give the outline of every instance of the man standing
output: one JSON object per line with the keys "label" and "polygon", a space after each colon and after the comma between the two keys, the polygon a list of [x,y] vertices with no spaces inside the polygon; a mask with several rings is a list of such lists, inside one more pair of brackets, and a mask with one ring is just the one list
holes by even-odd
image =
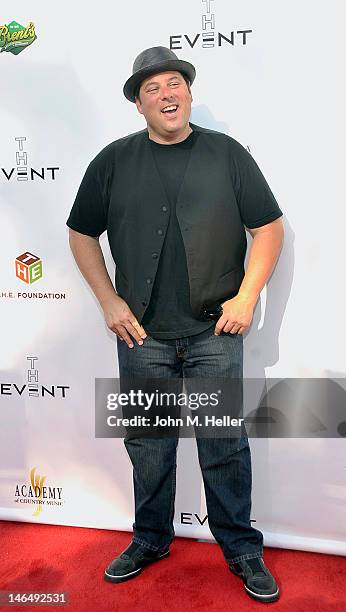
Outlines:
{"label": "man standing", "polygon": [[[153,47],[142,52],[135,60],[132,75],[124,84],[124,94],[146,118],[148,128],[112,142],[95,157],[86,171],[68,220],[71,249],[79,267],[102,307],[107,325],[116,334],[120,377],[140,376],[163,378],[206,378],[210,377],[243,378],[243,333],[250,327],[256,302],[276,263],[283,242],[282,212],[256,163],[243,146],[227,135],[189,123],[192,98],[190,87],[195,77],[195,68],[164,47]],[[249,595],[262,602],[275,601],[279,596],[278,585],[263,561],[263,534],[250,525],[251,495],[251,457],[246,432],[239,438],[197,438],[198,455],[205,488],[209,526],[232,572],[241,578]],[[167,557],[174,534],[173,528],[177,437],[154,439],[128,437],[124,442],[133,465],[135,508],[132,543],[105,570],[105,579],[117,583],[137,576],[147,564]],[[116,267],[115,290],[107,272],[98,237],[106,230]],[[246,274],[244,262],[247,247],[245,227],[253,238]]]}

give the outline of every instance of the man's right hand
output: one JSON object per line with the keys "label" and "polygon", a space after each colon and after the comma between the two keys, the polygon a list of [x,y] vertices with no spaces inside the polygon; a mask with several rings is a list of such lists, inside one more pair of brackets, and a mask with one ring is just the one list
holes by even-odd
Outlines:
{"label": "man's right hand", "polygon": [[115,333],[120,339],[126,342],[129,348],[134,348],[133,340],[131,336],[137,341],[140,346],[143,342],[147,335],[144,329],[139,323],[127,304],[120,296],[116,295],[102,306],[106,323],[109,329]]}

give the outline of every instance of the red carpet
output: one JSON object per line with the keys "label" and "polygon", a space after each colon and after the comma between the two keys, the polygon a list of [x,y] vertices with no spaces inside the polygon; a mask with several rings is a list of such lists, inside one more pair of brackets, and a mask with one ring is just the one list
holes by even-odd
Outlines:
{"label": "red carpet", "polygon": [[281,593],[279,601],[269,604],[262,604],[251,599],[246,595],[242,581],[229,571],[218,545],[197,542],[190,539],[176,538],[171,547],[171,556],[146,568],[141,575],[134,579],[121,584],[112,584],[104,581],[103,572],[108,563],[126,547],[131,539],[131,533],[36,524],[0,521],[1,536],[0,561],[0,590],[7,591],[68,592],[69,604],[64,606],[10,606],[2,609],[20,611],[38,609],[103,612],[110,611],[143,612],[184,612],[188,607],[194,611],[221,612],[225,611],[262,610],[269,607],[278,611],[297,612],[346,611],[346,557],[271,548],[264,548],[264,561],[278,581]]}

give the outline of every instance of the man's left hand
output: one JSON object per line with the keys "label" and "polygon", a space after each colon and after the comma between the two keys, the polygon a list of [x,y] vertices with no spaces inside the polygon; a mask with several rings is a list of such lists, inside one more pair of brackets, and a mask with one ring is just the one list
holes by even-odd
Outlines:
{"label": "man's left hand", "polygon": [[242,334],[249,328],[252,321],[254,308],[254,304],[247,299],[238,295],[222,304],[223,313],[216,323],[214,335],[220,335],[221,331],[234,334]]}

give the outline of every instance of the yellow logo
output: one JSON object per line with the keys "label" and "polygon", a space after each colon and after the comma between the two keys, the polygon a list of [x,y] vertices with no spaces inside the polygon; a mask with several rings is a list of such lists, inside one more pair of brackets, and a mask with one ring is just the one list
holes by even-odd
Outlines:
{"label": "yellow logo", "polygon": [[43,486],[45,481],[47,477],[45,476],[39,476],[37,473],[35,476],[36,466],[30,471],[30,477],[31,485],[39,502],[36,509],[33,514],[33,516],[38,516],[42,511],[42,498]]}
{"label": "yellow logo", "polygon": [[31,469],[29,476],[30,484],[16,485],[15,496],[14,501],[21,504],[31,504],[37,506],[32,515],[37,518],[43,510],[43,506],[63,506],[64,502],[62,499],[62,487],[46,486],[45,484],[47,477],[46,475],[39,475],[36,466]]}

